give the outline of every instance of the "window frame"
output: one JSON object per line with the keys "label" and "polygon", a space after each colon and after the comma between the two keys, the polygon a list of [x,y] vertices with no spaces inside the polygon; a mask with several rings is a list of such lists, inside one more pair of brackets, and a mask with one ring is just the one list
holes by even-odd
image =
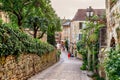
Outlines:
{"label": "window frame", "polygon": [[79,22],[79,29],[82,29],[83,27],[83,23],[81,22]]}

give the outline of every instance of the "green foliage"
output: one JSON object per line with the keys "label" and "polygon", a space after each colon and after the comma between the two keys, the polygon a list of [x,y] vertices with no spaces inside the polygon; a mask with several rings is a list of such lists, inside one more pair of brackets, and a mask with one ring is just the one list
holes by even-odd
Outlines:
{"label": "green foliage", "polygon": [[107,55],[109,56],[106,58],[105,65],[105,69],[107,73],[107,75],[109,79],[110,80],[120,80],[120,50],[111,50],[110,53],[109,51]]}
{"label": "green foliage", "polygon": [[87,63],[84,62],[80,68],[82,70],[87,70]]}
{"label": "green foliage", "polygon": [[60,59],[61,51],[59,50],[58,49],[56,55],[57,61]]}
{"label": "green foliage", "polygon": [[[60,21],[60,20],[57,15],[56,15],[54,10],[51,5],[50,0],[0,0],[1,6],[0,4],[0,8],[3,12],[4,11],[8,13],[11,20],[10,20],[13,24],[17,24],[21,30],[24,26],[25,28],[26,23],[28,28],[31,28],[34,32],[34,38],[42,38],[43,36],[46,32],[49,33],[50,37],[47,38],[51,38],[51,36],[54,36],[55,31],[59,31],[61,26]],[[42,32],[39,37],[36,37],[38,30],[40,30]],[[53,43],[49,41],[51,39],[48,39],[48,42]]]}
{"label": "green foliage", "polygon": [[[34,33],[33,37],[36,38],[40,39],[41,38],[42,38],[46,31],[47,31],[48,27],[49,24],[47,19],[46,18],[42,18],[38,16],[33,16],[35,17],[29,17],[26,21],[26,27],[30,28]],[[37,35],[38,31],[42,33],[39,33],[39,36]]]}
{"label": "green foliage", "polygon": [[68,51],[69,51],[69,47],[68,40],[65,41],[65,46],[67,50]]}
{"label": "green foliage", "polygon": [[24,18],[31,14],[31,11],[29,10],[33,9],[33,7],[37,6],[34,4],[38,1],[36,0],[31,0],[33,1],[29,0],[2,0],[0,1],[2,5],[0,7],[1,10],[7,12],[10,16],[11,14],[12,18],[10,18],[15,20],[15,23],[16,21],[20,28],[21,24],[22,25]]}
{"label": "green foliage", "polygon": [[55,46],[56,45],[55,38],[55,33],[52,32],[52,35],[51,33],[47,33],[47,42],[52,45]]}
{"label": "green foliage", "polygon": [[84,40],[81,40],[77,42],[77,49],[78,51],[86,47],[85,46]]}
{"label": "green foliage", "polygon": [[19,55],[21,53],[32,53],[36,54],[41,55],[45,53],[49,53],[49,52],[54,50],[54,47],[48,44],[49,43],[44,43],[37,39],[35,39],[29,36],[23,32],[15,25],[8,24],[4,24],[0,26],[0,56],[16,55]]}
{"label": "green foliage", "polygon": [[101,77],[97,74],[94,74],[92,77],[96,80],[105,80],[105,79]]}
{"label": "green foliage", "polygon": [[111,0],[111,3],[113,3],[117,1],[118,0]]}
{"label": "green foliage", "polygon": [[55,18],[54,17],[51,21],[50,19],[51,25],[50,23],[47,31],[47,42],[54,46],[56,45],[55,38],[55,33],[56,31],[60,31],[61,29],[60,30],[61,27],[60,20],[57,16],[56,18],[54,14],[53,18],[54,16]]}
{"label": "green foliage", "polygon": [[87,68],[87,52],[88,54],[84,41],[82,40],[78,42],[77,43],[77,49],[79,53],[80,54],[81,54],[83,59],[83,63],[80,69],[82,70],[86,70]]}
{"label": "green foliage", "polygon": [[96,15],[95,14],[92,18],[91,16],[91,20],[94,21],[98,20],[100,18]]}
{"label": "green foliage", "polygon": [[[100,17],[99,17],[95,15],[89,19],[91,20],[85,23],[86,24],[86,28],[84,28],[82,32],[83,32],[83,39],[78,42],[77,45],[77,49],[80,54],[82,54],[83,58],[83,64],[82,68],[87,68],[85,66],[89,67],[88,68],[88,70],[97,71],[97,67],[96,67],[98,64],[98,60],[99,46],[99,41],[98,43],[99,39],[99,31],[101,27],[104,27],[104,24],[99,23],[98,21]],[[87,65],[84,65],[85,64]]]}
{"label": "green foliage", "polygon": [[89,36],[90,40],[90,42],[96,42],[98,39],[98,35],[95,33],[94,33]]}
{"label": "green foliage", "polygon": [[[14,21],[16,19],[18,23],[19,27],[20,26],[23,24],[24,20],[27,20],[25,19],[31,16],[36,16],[41,15],[39,16],[44,17],[46,13],[48,13],[50,10],[50,5],[51,7],[50,2],[50,0],[0,0],[1,3],[0,8],[1,10],[6,12],[10,15],[12,15],[12,18],[9,19],[13,19],[14,17]],[[19,20],[20,22],[22,24],[19,24]]]}
{"label": "green foliage", "polygon": [[61,52],[59,49],[57,52],[57,55],[60,59]]}
{"label": "green foliage", "polygon": [[[21,31],[24,28],[22,27],[26,27],[32,29],[34,32],[34,38],[42,38],[45,33],[47,32],[48,36],[48,42],[53,45],[55,45],[55,31],[59,31],[61,26],[60,24],[60,20],[55,13],[55,12],[51,5],[50,0],[0,0],[1,6],[0,4],[0,9],[5,12],[9,15],[11,25],[5,24],[4,25],[0,25],[1,26],[0,29],[0,53],[1,51],[0,55],[2,56],[6,56],[12,54],[17,55],[17,54],[25,52],[26,53],[35,53],[39,55],[44,54],[42,53],[47,53],[50,51],[54,50],[54,47],[50,45],[47,43],[43,43],[37,39],[34,39],[29,36]],[[39,37],[37,37],[37,32],[39,31],[41,32]],[[1,24],[1,20],[0,23]]]}
{"label": "green foliage", "polygon": [[0,24],[1,26],[3,22],[1,18],[0,19]]}

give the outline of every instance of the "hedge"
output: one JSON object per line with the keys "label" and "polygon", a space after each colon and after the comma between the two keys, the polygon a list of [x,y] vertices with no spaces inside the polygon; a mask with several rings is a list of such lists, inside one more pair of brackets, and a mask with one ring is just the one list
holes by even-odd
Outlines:
{"label": "hedge", "polygon": [[32,53],[36,54],[41,55],[45,53],[48,53],[54,50],[54,47],[51,45],[47,43],[43,42],[38,39],[33,38],[25,33],[25,32],[20,30],[16,25],[6,24],[1,24],[0,27],[0,56],[16,55],[18,55],[22,53]]}

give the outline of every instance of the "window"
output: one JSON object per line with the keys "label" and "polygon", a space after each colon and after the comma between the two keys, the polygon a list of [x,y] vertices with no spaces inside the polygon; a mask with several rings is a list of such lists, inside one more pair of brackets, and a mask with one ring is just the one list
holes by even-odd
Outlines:
{"label": "window", "polygon": [[82,34],[79,34],[79,40],[82,40]]}
{"label": "window", "polygon": [[82,22],[79,22],[79,29],[82,29]]}
{"label": "window", "polygon": [[83,30],[86,26],[85,23],[83,23],[82,28]]}
{"label": "window", "polygon": [[56,33],[55,36],[59,36],[60,35]]}

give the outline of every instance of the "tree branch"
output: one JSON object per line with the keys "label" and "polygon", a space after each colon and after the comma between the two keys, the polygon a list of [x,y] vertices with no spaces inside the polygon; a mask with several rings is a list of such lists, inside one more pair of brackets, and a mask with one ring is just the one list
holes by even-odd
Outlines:
{"label": "tree branch", "polygon": [[41,32],[43,33],[37,38],[39,39],[43,37],[46,31]]}

